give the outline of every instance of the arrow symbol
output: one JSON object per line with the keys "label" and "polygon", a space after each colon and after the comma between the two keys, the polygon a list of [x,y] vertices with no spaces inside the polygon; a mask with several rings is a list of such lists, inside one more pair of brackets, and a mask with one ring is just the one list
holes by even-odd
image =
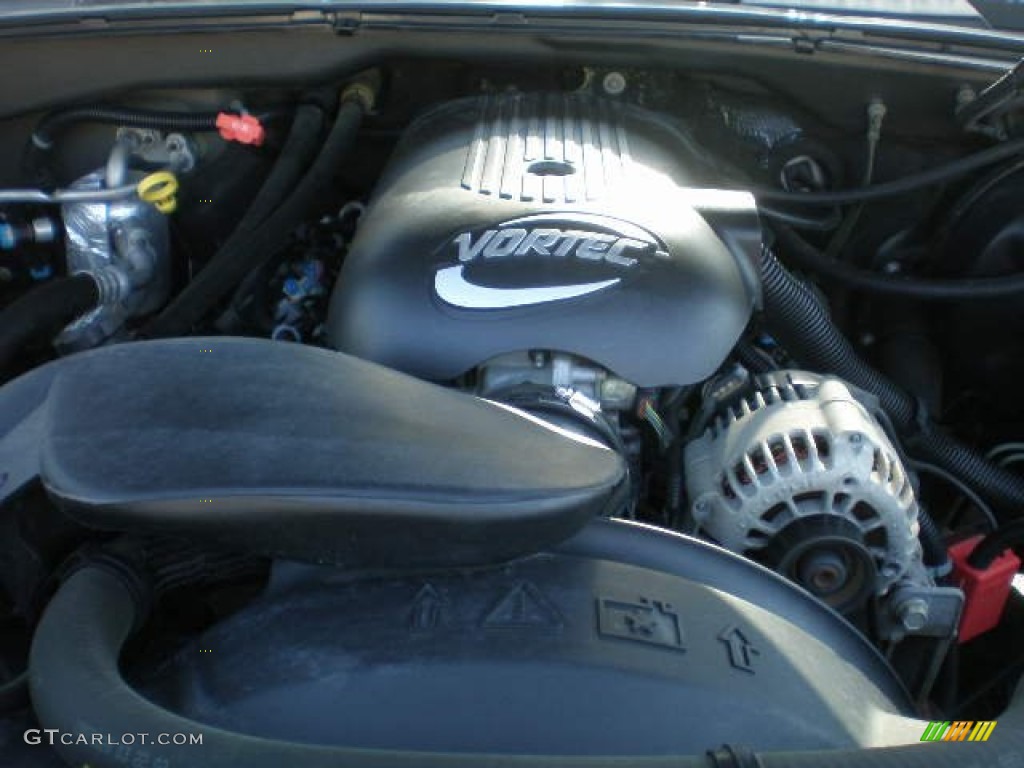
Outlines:
{"label": "arrow symbol", "polygon": [[753,657],[760,655],[760,652],[737,626],[731,625],[721,632],[718,637],[726,646],[730,662],[734,668],[753,674],[755,671],[753,667]]}

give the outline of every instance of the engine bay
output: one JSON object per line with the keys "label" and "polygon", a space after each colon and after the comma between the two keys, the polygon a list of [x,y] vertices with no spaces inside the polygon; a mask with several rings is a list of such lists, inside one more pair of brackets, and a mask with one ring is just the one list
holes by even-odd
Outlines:
{"label": "engine bay", "polygon": [[[394,58],[314,86],[128,90],[0,120],[0,316],[3,542],[0,714],[12,745],[27,727],[78,733],[204,730],[205,748],[144,752],[193,765],[329,765],[340,756],[442,753],[455,764],[477,755],[697,756],[726,744],[709,765],[755,766],[745,750],[792,752],[915,745],[928,721],[994,722],[1017,683],[1024,411],[1016,392],[1022,371],[1021,145],[1015,111],[991,109],[963,128],[965,105],[993,101],[992,91],[934,75],[928,87],[948,98],[949,112],[922,134],[905,105],[877,94],[810,106],[746,73],[718,77],[676,69],[573,62],[520,66]],[[116,765],[144,753],[71,741],[46,752],[17,744],[17,765]]]}

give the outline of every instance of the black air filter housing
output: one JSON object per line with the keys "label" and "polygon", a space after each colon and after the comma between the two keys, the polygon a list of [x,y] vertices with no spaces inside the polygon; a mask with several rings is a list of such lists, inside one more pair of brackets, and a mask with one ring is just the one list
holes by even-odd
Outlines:
{"label": "black air filter housing", "polygon": [[480,754],[479,765],[489,765],[487,754],[580,755],[695,755],[727,743],[758,750],[860,747],[918,741],[924,723],[910,720],[908,699],[882,656],[836,614],[777,575],[703,542],[620,521],[595,521],[559,549],[492,569],[366,577],[340,570],[278,563],[266,594],[195,639],[166,663],[143,674],[149,698],[204,724],[267,738],[356,748]]}
{"label": "black air filter housing", "polygon": [[422,116],[406,132],[363,218],[332,298],[328,332],[334,347],[427,379],[448,380],[499,354],[530,349],[558,350],[589,358],[640,386],[683,385],[704,379],[717,368],[739,336],[760,296],[755,266],[762,236],[751,195],[705,188],[713,173],[683,131],[659,116],[634,107],[581,94],[508,94],[450,102]]}

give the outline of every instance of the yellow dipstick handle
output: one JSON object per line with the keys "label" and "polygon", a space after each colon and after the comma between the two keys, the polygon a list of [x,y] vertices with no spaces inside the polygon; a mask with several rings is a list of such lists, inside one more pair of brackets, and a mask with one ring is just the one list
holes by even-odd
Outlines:
{"label": "yellow dipstick handle", "polygon": [[140,199],[153,205],[162,213],[169,214],[174,212],[177,205],[176,194],[178,190],[178,181],[174,174],[168,171],[160,171],[151,174],[142,179],[137,186],[137,192]]}

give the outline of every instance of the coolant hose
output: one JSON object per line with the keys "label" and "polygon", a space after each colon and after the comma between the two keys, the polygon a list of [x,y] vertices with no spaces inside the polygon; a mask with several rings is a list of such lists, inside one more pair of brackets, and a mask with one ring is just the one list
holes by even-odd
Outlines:
{"label": "coolant hose", "polygon": [[899,432],[903,435],[908,451],[934,463],[961,478],[992,503],[1002,522],[1024,515],[1024,479],[991,463],[975,450],[963,445],[920,417],[921,410],[914,398],[866,363],[830,318],[828,311],[813,289],[790,273],[768,249],[764,249],[761,262],[764,308],[773,335],[797,360],[813,369],[834,374],[875,395]]}
{"label": "coolant hose", "polygon": [[97,307],[100,299],[98,285],[90,275],[80,274],[74,276],[54,279],[42,284],[19,297],[0,312],[0,371],[8,372],[18,355],[29,342],[38,339],[51,339],[69,323]]}
{"label": "coolant hose", "polygon": [[275,163],[235,229],[238,234],[260,225],[291,192],[313,160],[325,122],[325,105],[316,102],[302,103],[297,109],[284,144]]}
{"label": "coolant hose", "polygon": [[[141,336],[150,338],[171,337],[186,334],[228,293],[250,272],[281,251],[291,240],[294,229],[329,192],[332,178],[353,146],[367,106],[359,98],[343,99],[331,131],[319,153],[306,173],[294,188],[288,189],[283,186],[298,166],[297,155],[308,142],[317,137],[312,131],[314,120],[300,108],[279,163],[285,163],[280,172],[275,168],[240,225],[213,258],[159,316],[142,329]],[[278,192],[290,192],[277,206],[272,201]]]}
{"label": "coolant hose", "polygon": [[[29,671],[32,703],[41,728],[71,735],[66,745],[56,741],[61,756],[71,765],[89,764],[92,768],[121,768],[125,750],[74,742],[76,734],[109,734],[116,738],[123,734],[149,733],[149,743],[132,747],[128,754],[145,752],[148,764],[187,765],[191,768],[278,768],[283,765],[298,768],[586,768],[870,768],[961,768],[966,757],[980,765],[1015,765],[1024,759],[1024,709],[1019,692],[1010,708],[999,718],[997,729],[988,743],[944,743],[855,750],[759,753],[740,748],[716,749],[713,754],[686,756],[644,756],[484,755],[360,749],[280,741],[227,731],[184,718],[163,708],[136,692],[122,677],[118,660],[127,637],[146,620],[146,591],[131,570],[106,562],[85,565],[70,575],[49,603],[37,628],[30,653]],[[160,734],[202,734],[202,744],[157,744]]]}

